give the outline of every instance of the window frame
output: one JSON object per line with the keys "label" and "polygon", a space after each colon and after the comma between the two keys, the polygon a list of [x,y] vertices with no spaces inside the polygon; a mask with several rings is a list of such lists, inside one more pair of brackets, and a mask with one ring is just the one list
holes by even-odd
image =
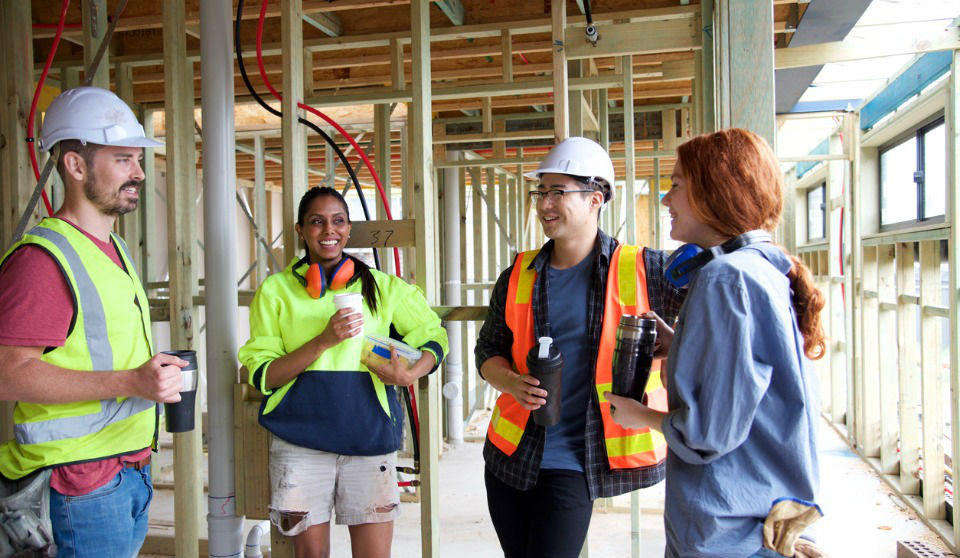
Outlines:
{"label": "window frame", "polygon": [[[806,189],[805,193],[806,211],[807,209],[806,222],[806,235],[807,237],[806,242],[809,244],[820,242],[826,240],[826,235],[827,213],[826,208],[827,204],[826,193],[826,180],[822,180],[818,185]],[[814,236],[810,229],[811,219],[810,193],[816,190],[821,190],[821,195],[822,199],[819,210],[821,217],[821,230],[818,236]]]}
{"label": "window frame", "polygon": [[[911,129],[879,147],[877,161],[878,185],[878,206],[879,228],[881,232],[913,228],[922,225],[945,223],[945,214],[929,217],[924,216],[926,191],[925,172],[925,144],[924,137],[927,132],[940,125],[945,125],[945,116],[942,110],[925,119]],[[915,219],[891,223],[883,223],[883,158],[884,154],[899,146],[913,138],[916,142],[916,147],[914,163],[914,182],[917,192]],[[916,180],[919,173],[920,180]]]}

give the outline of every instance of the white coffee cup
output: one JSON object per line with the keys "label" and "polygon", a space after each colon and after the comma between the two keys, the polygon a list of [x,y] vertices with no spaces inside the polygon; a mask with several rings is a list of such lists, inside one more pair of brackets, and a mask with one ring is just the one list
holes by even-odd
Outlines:
{"label": "white coffee cup", "polygon": [[334,305],[337,310],[348,308],[354,312],[362,314],[363,308],[363,299],[361,293],[342,293],[334,295]]}

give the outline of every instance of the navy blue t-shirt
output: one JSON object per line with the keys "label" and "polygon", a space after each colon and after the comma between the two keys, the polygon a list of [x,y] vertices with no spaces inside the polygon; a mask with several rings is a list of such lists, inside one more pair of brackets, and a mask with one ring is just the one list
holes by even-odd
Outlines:
{"label": "navy blue t-shirt", "polygon": [[546,438],[540,469],[562,469],[584,471],[586,414],[593,381],[593,367],[587,321],[588,311],[588,295],[595,254],[591,253],[575,266],[561,270],[548,267],[548,287],[550,334],[563,357],[561,422],[546,429]]}

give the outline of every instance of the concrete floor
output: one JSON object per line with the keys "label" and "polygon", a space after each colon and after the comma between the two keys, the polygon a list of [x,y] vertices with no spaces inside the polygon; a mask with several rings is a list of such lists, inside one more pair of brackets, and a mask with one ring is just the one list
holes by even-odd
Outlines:
{"label": "concrete floor", "polygon": [[[938,537],[909,511],[866,464],[855,455],[829,426],[823,423],[820,434],[821,448],[821,505],[826,515],[817,524],[818,543],[833,557],[897,557],[896,540],[919,540],[943,552],[948,552]],[[494,557],[502,554],[487,512],[482,477],[483,466],[480,442],[468,442],[456,447],[447,447],[441,459],[440,482],[440,556],[477,557]],[[588,536],[588,555],[607,557],[630,557],[631,551],[629,495],[598,502]],[[641,557],[662,557],[664,544],[662,522],[663,484],[640,492],[641,514]],[[401,518],[396,522],[393,555],[399,558],[420,556],[420,511],[418,503],[403,503]],[[172,490],[159,490],[151,511],[151,533],[172,533],[173,505]],[[332,555],[348,556],[350,546],[347,528],[335,525],[332,532]],[[170,475],[170,451],[166,451],[156,461],[160,478]],[[254,524],[249,520],[246,529]]]}

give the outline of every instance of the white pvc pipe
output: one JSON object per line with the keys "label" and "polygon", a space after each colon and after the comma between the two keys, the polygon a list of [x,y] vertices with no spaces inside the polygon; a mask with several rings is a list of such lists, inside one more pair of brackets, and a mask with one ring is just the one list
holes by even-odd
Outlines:
{"label": "white pvc pipe", "polygon": [[[443,241],[445,286],[444,291],[445,304],[449,306],[461,306],[460,243],[460,203],[461,187],[458,168],[445,168],[443,174],[444,237]],[[444,362],[444,383],[442,391],[446,402],[446,420],[448,441],[454,444],[463,442],[463,399],[462,380],[463,374],[461,340],[461,321],[450,321],[445,323],[449,341],[449,350]],[[461,152],[451,149],[448,153],[448,160],[459,160]]]}
{"label": "white pvc pipe", "polygon": [[262,558],[263,554],[261,548],[261,542],[264,535],[270,532],[270,522],[265,520],[257,523],[251,528],[247,535],[244,553],[244,558]]}
{"label": "white pvc pipe", "polygon": [[206,342],[209,460],[208,524],[209,556],[214,557],[240,557],[243,550],[243,518],[236,516],[234,460],[233,392],[237,371],[237,318],[235,176],[234,76],[233,71],[231,1],[200,1],[202,102],[204,231],[205,250],[204,255],[207,330]]}

